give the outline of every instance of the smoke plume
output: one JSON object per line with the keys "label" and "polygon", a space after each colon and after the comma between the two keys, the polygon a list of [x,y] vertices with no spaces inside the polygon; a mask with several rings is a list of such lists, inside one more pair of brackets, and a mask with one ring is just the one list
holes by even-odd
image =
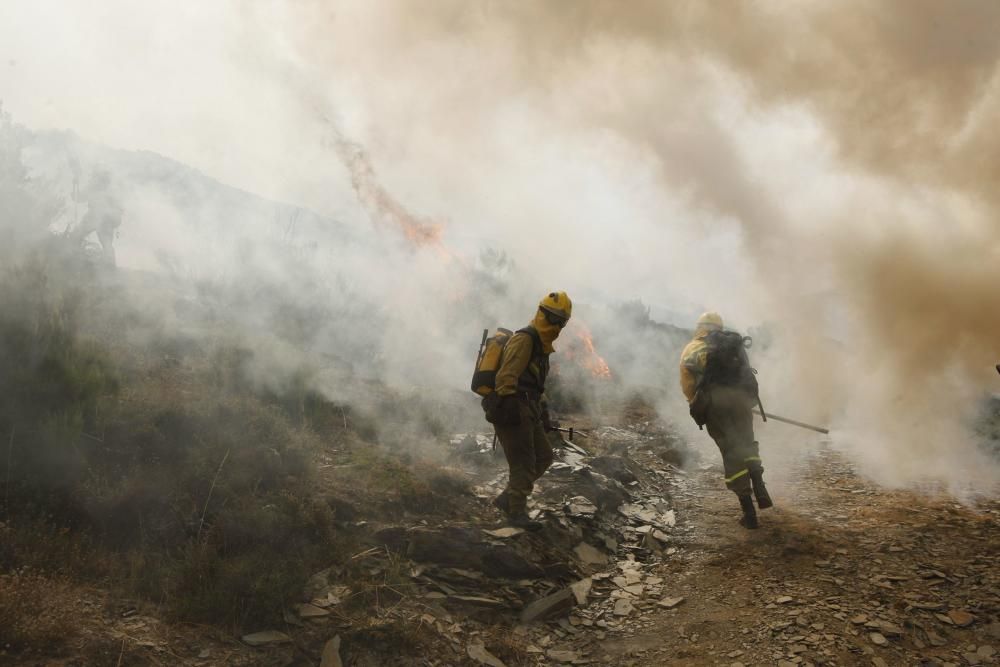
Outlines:
{"label": "smoke plume", "polygon": [[[8,45],[8,107],[28,125],[71,127],[107,143],[171,154],[235,185],[340,218],[358,235],[374,220],[400,232],[401,243],[382,257],[335,251],[355,291],[385,310],[387,327],[377,332],[384,367],[400,382],[460,387],[481,326],[526,322],[539,295],[563,288],[587,305],[594,330],[614,330],[614,314],[596,306],[640,298],[655,317],[687,326],[701,309],[718,309],[733,326],[765,332],[755,354],[766,401],[775,411],[832,424],[835,444],[853,453],[866,472],[884,483],[903,484],[934,477],[960,490],[996,483],[996,468],[985,463],[968,426],[984,393],[998,386],[993,366],[1000,358],[1000,226],[1000,140],[995,130],[1000,100],[1000,5],[983,2],[803,2],[791,4],[587,0],[537,3],[437,0],[431,3],[385,2],[215,3],[211,10],[174,10],[172,3],[153,4],[151,25],[138,25],[124,2],[108,3],[99,18],[63,2],[8,12],[0,42]],[[445,256],[473,256],[483,245],[499,249],[515,261],[502,290],[470,278],[476,271]],[[673,375],[653,377],[641,356],[617,374],[650,392],[658,385],[679,419],[685,418]],[[32,61],[37,34],[83,50],[74,65]],[[594,339],[599,349],[622,352],[640,341],[624,326],[617,336]],[[327,254],[317,254],[312,276],[328,279]],[[119,47],[101,40],[131,30]],[[80,95],[81,79],[94,95]]]}

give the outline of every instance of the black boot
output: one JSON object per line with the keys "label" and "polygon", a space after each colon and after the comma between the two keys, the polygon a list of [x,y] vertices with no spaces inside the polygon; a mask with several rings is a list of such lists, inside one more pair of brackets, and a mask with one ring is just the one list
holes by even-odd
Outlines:
{"label": "black boot", "polygon": [[492,501],[492,504],[505,515],[509,514],[510,510],[509,503],[509,497],[507,491],[505,490]]}
{"label": "black boot", "polygon": [[739,521],[740,525],[748,529],[755,529],[759,527],[757,516],[752,497],[749,494],[744,496],[739,496],[739,500],[743,513]]}
{"label": "black boot", "polygon": [[763,480],[763,469],[751,470],[750,475],[753,492],[758,506],[761,510],[773,507],[773,502],[769,495]]}
{"label": "black boot", "polygon": [[507,516],[507,524],[511,526],[523,529],[530,532],[540,531],[544,525],[539,522],[533,520],[525,513],[513,513]]}

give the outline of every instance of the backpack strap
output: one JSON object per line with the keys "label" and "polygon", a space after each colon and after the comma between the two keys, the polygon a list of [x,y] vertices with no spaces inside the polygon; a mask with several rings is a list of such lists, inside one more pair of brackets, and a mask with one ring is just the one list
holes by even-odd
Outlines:
{"label": "backpack strap", "polygon": [[539,353],[542,346],[540,335],[535,328],[531,326],[527,326],[517,331],[516,333],[526,333],[532,338],[533,344],[532,357],[537,356]]}
{"label": "backpack strap", "polygon": [[529,325],[516,333],[526,333],[532,339],[532,349],[531,358],[524,372],[518,380],[518,391],[526,391],[534,395],[535,400],[539,399],[544,390],[545,379],[548,373],[548,355],[542,354],[544,348],[539,334],[535,328]]}
{"label": "backpack strap", "polygon": [[[541,349],[542,345],[539,333],[532,326],[528,326],[514,332],[514,334],[521,333],[528,334],[531,338],[533,343],[532,354],[532,360],[536,357]],[[506,343],[500,353],[499,365],[503,364],[504,357],[507,351]],[[507,342],[513,337],[513,333]],[[531,363],[529,359],[529,368]]]}

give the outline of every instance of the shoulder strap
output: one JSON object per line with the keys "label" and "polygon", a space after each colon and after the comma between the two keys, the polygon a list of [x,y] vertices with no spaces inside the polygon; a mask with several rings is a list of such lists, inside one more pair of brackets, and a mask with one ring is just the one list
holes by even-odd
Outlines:
{"label": "shoulder strap", "polygon": [[517,331],[516,333],[525,333],[529,335],[533,342],[533,356],[537,356],[542,346],[540,335],[535,328],[531,326],[527,326]]}

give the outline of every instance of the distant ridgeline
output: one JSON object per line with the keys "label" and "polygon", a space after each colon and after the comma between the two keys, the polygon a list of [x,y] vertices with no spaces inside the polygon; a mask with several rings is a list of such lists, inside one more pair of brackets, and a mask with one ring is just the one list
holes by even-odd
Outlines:
{"label": "distant ridgeline", "polygon": [[287,203],[276,202],[222,183],[191,167],[153,152],[118,150],[83,140],[71,132],[28,132],[22,157],[32,176],[49,184],[53,190],[65,197],[66,207],[52,226],[60,231],[74,224],[84,212],[85,204],[74,206],[71,197],[75,175],[81,188],[85,188],[95,170],[103,168],[110,172],[112,192],[124,209],[124,221],[120,231],[120,240],[126,254],[155,257],[172,264],[165,257],[176,251],[178,262],[195,259],[197,248],[221,243],[235,252],[254,252],[246,244],[257,242],[282,245],[299,252],[307,252],[322,247],[327,250],[365,244],[364,227],[352,226]]}

